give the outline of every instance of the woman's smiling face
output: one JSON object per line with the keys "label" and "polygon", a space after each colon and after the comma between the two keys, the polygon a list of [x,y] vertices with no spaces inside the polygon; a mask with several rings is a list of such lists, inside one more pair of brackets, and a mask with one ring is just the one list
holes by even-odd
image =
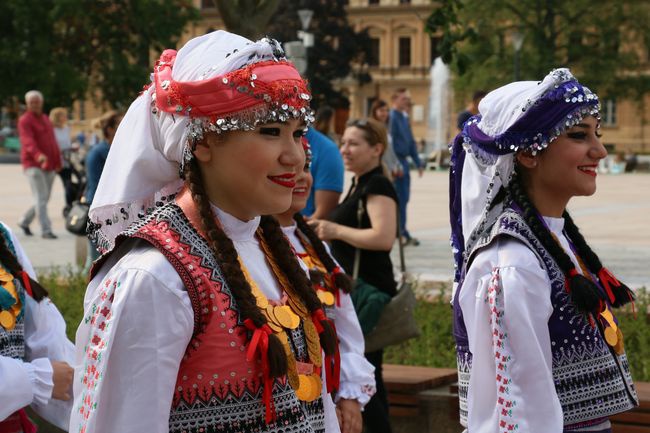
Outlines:
{"label": "woman's smiling face", "polygon": [[305,157],[301,141],[304,131],[304,122],[290,119],[287,123],[271,123],[259,126],[254,131],[232,131],[221,137],[212,135],[207,136],[207,146],[198,146],[195,154],[199,160],[206,190],[212,202],[223,210],[243,220],[251,219],[259,215],[282,213],[289,208],[296,183],[296,167],[304,165]]}
{"label": "woman's smiling face", "polygon": [[596,118],[590,116],[584,119],[561,135],[544,150],[533,156],[522,154],[518,155],[518,160],[525,168],[525,177],[531,198],[535,201],[540,200],[544,203],[535,203],[538,208],[543,208],[547,205],[558,204],[564,201],[564,207],[572,197],[593,195],[596,190],[596,171],[600,160],[607,156],[607,152],[600,140],[599,124]]}

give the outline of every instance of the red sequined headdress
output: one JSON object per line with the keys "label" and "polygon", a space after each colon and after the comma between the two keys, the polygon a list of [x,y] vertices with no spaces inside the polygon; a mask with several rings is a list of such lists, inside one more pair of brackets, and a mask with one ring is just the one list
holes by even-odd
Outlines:
{"label": "red sequined headdress", "polygon": [[176,81],[171,77],[176,54],[176,50],[164,50],[154,69],[154,78],[155,94],[152,98],[155,104],[153,109],[189,117],[191,121],[189,138],[195,140],[201,138],[204,131],[252,130],[259,124],[277,121],[284,122],[290,119],[301,119],[308,123],[313,122],[313,113],[309,106],[311,96],[306,83],[292,64],[285,60],[267,60],[250,64],[225,74],[203,80],[187,82]]}

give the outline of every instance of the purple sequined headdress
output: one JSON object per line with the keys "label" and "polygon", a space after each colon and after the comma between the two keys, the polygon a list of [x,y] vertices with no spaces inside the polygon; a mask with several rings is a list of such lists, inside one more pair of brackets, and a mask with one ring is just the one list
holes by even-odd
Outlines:
{"label": "purple sequined headdress", "polygon": [[509,184],[514,168],[514,156],[518,151],[527,150],[535,153],[544,149],[567,129],[577,124],[586,116],[598,117],[600,107],[597,95],[579,83],[567,68],[553,70],[540,82],[514,82],[490,92],[479,104],[479,114],[468,120],[451,145],[450,190],[450,206],[451,240],[455,264],[455,284],[462,280],[462,267],[466,251],[470,250],[472,242],[483,229],[488,219],[488,212],[498,191]]}

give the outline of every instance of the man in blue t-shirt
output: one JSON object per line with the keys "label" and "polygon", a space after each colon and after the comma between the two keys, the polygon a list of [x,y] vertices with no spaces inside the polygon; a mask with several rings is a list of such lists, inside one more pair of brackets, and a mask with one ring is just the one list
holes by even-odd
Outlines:
{"label": "man in blue t-shirt", "polygon": [[328,137],[313,128],[309,128],[306,137],[311,146],[312,156],[311,174],[313,178],[313,182],[309,197],[305,209],[301,212],[304,216],[312,218],[324,218],[338,205],[339,199],[343,189],[344,181],[344,169],[342,157],[336,144]]}

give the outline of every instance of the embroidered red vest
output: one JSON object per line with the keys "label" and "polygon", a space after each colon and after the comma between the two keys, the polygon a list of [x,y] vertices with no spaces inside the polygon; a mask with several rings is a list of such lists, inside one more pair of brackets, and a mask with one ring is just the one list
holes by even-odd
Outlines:
{"label": "embroidered red vest", "polygon": [[[219,266],[206,241],[197,229],[198,214],[191,199],[181,193],[178,201],[182,204],[170,203],[157,209],[142,221],[132,226],[118,238],[118,243],[127,238],[139,238],[147,241],[162,253],[178,273],[188,292],[194,314],[194,332],[180,365],[170,414],[169,429],[170,433],[253,432],[278,432],[307,433],[324,432],[323,404],[321,397],[309,403],[299,401],[287,380],[275,380],[273,387],[273,398],[277,419],[268,425],[265,421],[265,409],[262,399],[262,367],[257,359],[251,362],[246,360],[248,337],[234,299],[222,274]],[[296,357],[300,361],[308,359],[304,335],[300,327],[288,334]]]}

